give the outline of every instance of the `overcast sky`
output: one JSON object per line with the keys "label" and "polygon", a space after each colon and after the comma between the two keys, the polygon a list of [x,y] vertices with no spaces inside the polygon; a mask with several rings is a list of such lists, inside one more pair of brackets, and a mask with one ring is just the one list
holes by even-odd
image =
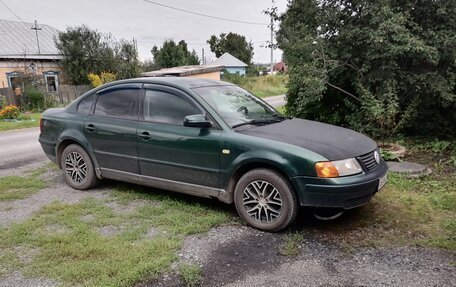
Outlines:
{"label": "overcast sky", "polygon": [[[16,15],[26,22],[32,22],[36,19],[40,23],[51,25],[60,30],[64,30],[68,26],[74,26],[83,24],[102,32],[110,32],[115,38],[137,39],[140,58],[145,59],[151,58],[150,50],[153,45],[160,45],[165,39],[184,40],[189,44],[189,48],[195,49],[200,57],[203,47],[209,63],[214,57],[205,41],[214,34],[233,32],[243,35],[254,43],[254,62],[268,63],[270,59],[270,50],[262,47],[270,37],[269,28],[265,25],[252,25],[222,21],[190,14],[151,4],[141,0],[2,0]],[[261,12],[271,6],[271,0],[152,0],[155,2],[187,10],[219,17],[268,24],[269,18]],[[16,16],[9,11],[0,2],[0,19],[18,20]],[[285,11],[287,0],[275,0],[280,13]],[[275,61],[280,61],[282,52],[277,49],[274,53]]]}

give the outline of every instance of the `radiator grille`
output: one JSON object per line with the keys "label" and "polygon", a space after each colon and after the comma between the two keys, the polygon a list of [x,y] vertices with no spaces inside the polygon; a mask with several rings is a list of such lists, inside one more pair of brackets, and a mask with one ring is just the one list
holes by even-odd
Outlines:
{"label": "radiator grille", "polygon": [[369,153],[358,157],[358,159],[362,164],[365,168],[365,169],[369,171],[375,168],[378,164],[375,159],[374,155],[374,151],[373,151]]}

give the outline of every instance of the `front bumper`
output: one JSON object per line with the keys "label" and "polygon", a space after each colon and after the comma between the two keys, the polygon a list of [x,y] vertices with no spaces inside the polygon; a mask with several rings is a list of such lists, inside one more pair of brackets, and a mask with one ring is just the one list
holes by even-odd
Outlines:
{"label": "front bumper", "polygon": [[378,166],[369,172],[356,175],[337,178],[319,178],[303,176],[292,177],[292,182],[297,191],[301,206],[327,207],[348,209],[357,207],[366,204],[378,190],[379,185],[379,181],[387,172],[387,165],[382,159]]}

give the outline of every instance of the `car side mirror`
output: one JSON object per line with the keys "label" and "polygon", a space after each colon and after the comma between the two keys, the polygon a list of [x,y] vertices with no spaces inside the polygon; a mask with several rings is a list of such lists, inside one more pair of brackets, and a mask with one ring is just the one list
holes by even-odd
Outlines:
{"label": "car side mirror", "polygon": [[189,115],[184,118],[184,120],[183,125],[187,127],[191,127],[208,128],[212,126],[212,123],[206,119],[204,115],[200,114],[195,114],[197,115]]}

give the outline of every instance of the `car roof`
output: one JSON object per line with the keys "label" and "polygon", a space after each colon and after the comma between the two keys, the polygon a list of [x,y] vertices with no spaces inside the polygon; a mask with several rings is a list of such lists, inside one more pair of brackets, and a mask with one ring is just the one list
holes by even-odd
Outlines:
{"label": "car roof", "polygon": [[206,79],[195,78],[187,77],[143,77],[141,78],[135,78],[124,80],[119,81],[111,82],[109,86],[117,84],[126,83],[135,83],[142,82],[140,83],[161,84],[175,86],[189,89],[201,87],[212,86],[229,85],[233,85],[233,84],[221,81]]}

